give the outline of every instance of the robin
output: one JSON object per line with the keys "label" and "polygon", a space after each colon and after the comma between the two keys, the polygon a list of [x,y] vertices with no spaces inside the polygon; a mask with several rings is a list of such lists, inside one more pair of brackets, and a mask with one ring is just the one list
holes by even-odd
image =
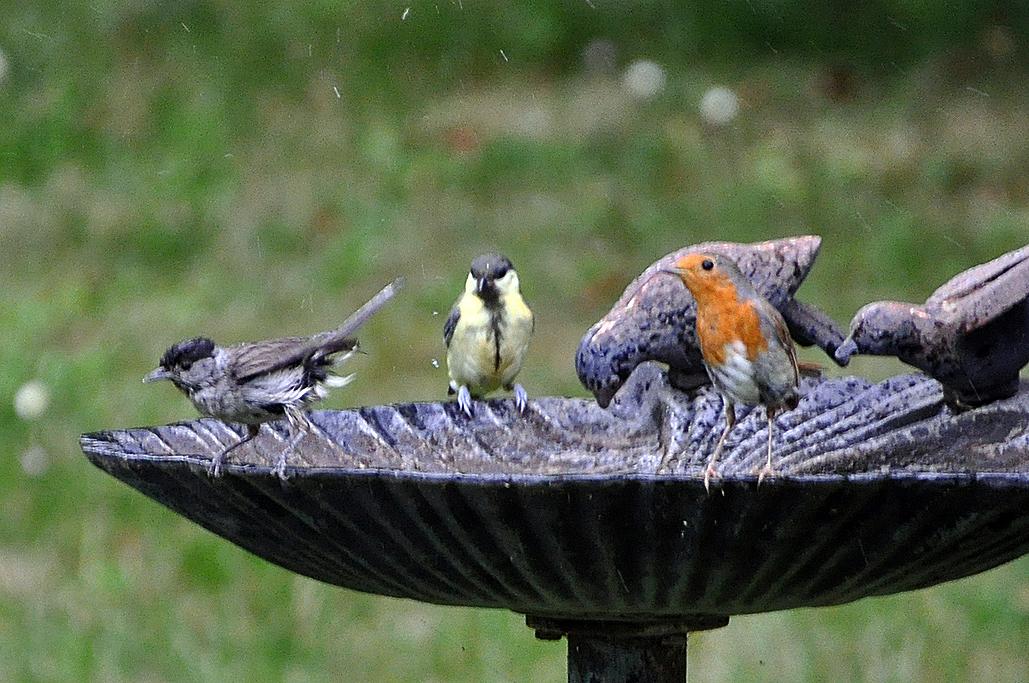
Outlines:
{"label": "robin", "polygon": [[696,331],[705,368],[725,407],[726,425],[709,460],[704,476],[705,488],[709,488],[710,476],[718,476],[714,465],[736,420],[735,404],[765,406],[768,423],[767,462],[759,473],[759,482],[773,471],[771,463],[773,419],[782,410],[795,408],[798,402],[799,371],[794,345],[783,317],[753,286],[728,257],[712,253],[690,253],[675,261],[673,269],[665,271],[679,276],[697,302]]}
{"label": "robin", "polygon": [[820,247],[820,237],[809,235],[756,243],[708,242],[691,245],[666,255],[649,266],[627,287],[608,313],[589,329],[583,337],[576,352],[576,371],[581,382],[594,395],[600,407],[607,407],[635,368],[646,361],[658,361],[668,366],[668,379],[674,387],[686,391],[709,382],[694,330],[696,307],[692,298],[684,295],[680,284],[660,274],[673,267],[675,262],[690,253],[719,253],[732,260],[754,286],[783,316],[795,341],[802,345],[816,344],[831,356],[845,335],[825,313],[795,298],[795,294],[812,268]]}
{"label": "robin", "polygon": [[845,365],[853,354],[896,356],[901,361],[924,371],[943,385],[944,400],[955,411],[966,410],[1013,395],[1019,390],[1019,371],[1029,363],[1029,244],[957,275],[939,288],[922,305],[887,301],[870,303],[858,311],[851,323],[849,336],[836,351],[836,359]]}

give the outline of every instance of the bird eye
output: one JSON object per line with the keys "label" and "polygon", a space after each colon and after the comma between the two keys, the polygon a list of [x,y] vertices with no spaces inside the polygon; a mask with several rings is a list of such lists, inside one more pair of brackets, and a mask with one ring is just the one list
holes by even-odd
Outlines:
{"label": "bird eye", "polygon": [[714,265],[713,261],[709,259],[704,259],[700,266],[705,270],[709,270],[708,271],[713,269]]}

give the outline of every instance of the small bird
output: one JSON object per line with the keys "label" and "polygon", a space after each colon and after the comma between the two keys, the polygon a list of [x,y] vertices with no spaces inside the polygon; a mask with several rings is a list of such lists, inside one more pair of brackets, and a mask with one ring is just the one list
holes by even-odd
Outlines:
{"label": "small bird", "polygon": [[796,343],[805,346],[815,344],[831,356],[845,335],[826,314],[796,297],[820,250],[821,237],[807,235],[754,243],[708,242],[690,245],[665,255],[650,265],[628,285],[611,309],[584,334],[576,353],[576,372],[581,382],[595,397],[600,406],[606,408],[637,366],[647,361],[657,361],[667,366],[669,382],[678,389],[688,391],[709,381],[695,334],[696,305],[693,298],[684,294],[681,283],[662,274],[688,253],[718,253],[731,260],[759,292],[782,314]]}
{"label": "small bird", "polygon": [[767,463],[759,473],[759,482],[773,471],[771,463],[773,420],[780,411],[796,408],[798,401],[799,371],[793,342],[783,317],[754,287],[729,258],[713,253],[690,253],[677,260],[669,273],[679,276],[697,303],[696,331],[705,368],[725,407],[726,425],[709,460],[704,477],[705,488],[709,489],[710,477],[718,475],[714,465],[736,420],[735,407],[736,403],[765,406],[768,423]]}
{"label": "small bird", "polygon": [[212,459],[208,469],[212,476],[219,476],[227,454],[257,436],[262,423],[286,417],[293,438],[280,455],[274,471],[284,480],[287,457],[302,436],[313,428],[303,410],[310,404],[326,397],[329,388],[343,387],[353,379],[353,375],[341,376],[334,374],[333,368],[357,352],[358,342],[352,335],[403,286],[403,278],[396,278],[334,330],[305,337],[290,337],[221,347],[207,337],[197,337],[173,345],[162,356],[159,367],[143,378],[144,383],[168,379],[188,397],[201,414],[226,421],[240,422],[247,426],[248,434]]}
{"label": "small bird", "polygon": [[943,385],[944,400],[953,410],[962,411],[1013,395],[1018,391],[1020,370],[1029,363],[1029,249],[1028,245],[959,274],[937,289],[922,305],[888,301],[870,303],[859,310],[852,320],[848,337],[836,352],[836,359],[846,366],[853,354],[890,355],[929,374]]}
{"label": "small bird", "polygon": [[444,325],[444,340],[446,345],[449,380],[448,395],[457,394],[459,407],[470,417],[472,413],[472,398],[478,399],[500,387],[514,392],[517,409],[523,413],[527,403],[527,395],[523,387],[513,382],[522,366],[534,328],[534,317],[521,295],[518,274],[509,260],[498,253],[489,253],[473,259],[463,292],[454,305]]}

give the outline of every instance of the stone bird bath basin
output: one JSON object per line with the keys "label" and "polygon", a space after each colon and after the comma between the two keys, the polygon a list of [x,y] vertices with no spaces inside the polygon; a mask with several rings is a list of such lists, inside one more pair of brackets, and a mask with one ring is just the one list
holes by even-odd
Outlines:
{"label": "stone bird bath basin", "polygon": [[709,495],[702,484],[702,468],[722,426],[720,400],[709,388],[688,395],[670,388],[662,371],[648,364],[637,370],[607,411],[584,399],[544,398],[532,402],[523,417],[507,399],[478,404],[474,419],[465,418],[453,403],[408,404],[311,413],[319,432],[306,436],[290,459],[289,480],[282,483],[271,470],[288,436],[277,424],[265,428],[254,442],[235,451],[223,477],[212,479],[205,468],[211,457],[240,436],[239,428],[211,420],[83,435],[80,445],[93,464],[200,525],[267,560],[320,581],[361,591],[450,605],[503,608],[523,613],[540,638],[569,637],[569,680],[683,680],[687,631],[724,626],[732,615],[832,604],[915,589],[981,572],[1029,552],[1029,383],[1011,398],[956,415],[943,405],[940,385],[919,375],[900,376],[875,386],[857,378],[806,381],[800,406],[777,421],[774,463],[780,475],[756,484],[766,440],[761,410],[741,413]]}

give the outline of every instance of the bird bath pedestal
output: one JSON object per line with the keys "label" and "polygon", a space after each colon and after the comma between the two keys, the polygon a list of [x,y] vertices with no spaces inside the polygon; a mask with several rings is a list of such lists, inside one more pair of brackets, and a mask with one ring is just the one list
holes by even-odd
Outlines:
{"label": "bird bath pedestal", "polygon": [[210,458],[241,435],[239,428],[211,420],[83,435],[82,448],[95,465],[217,534],[278,565],[318,580],[357,590],[450,605],[504,608],[520,612],[541,639],[568,638],[570,681],[681,681],[685,677],[687,632],[724,626],[732,615],[832,604],[915,589],[981,572],[1029,552],[1029,384],[1009,399],[957,415],[944,405],[939,384],[920,376],[901,376],[875,386],[854,378],[805,382],[801,406],[777,419],[774,463],[779,474],[758,484],[754,471],[764,462],[766,433],[762,410],[743,413],[725,448],[720,475],[705,492],[701,471],[722,427],[720,399],[707,388],[690,395],[672,389],[656,366],[641,366],[606,411],[590,400],[545,398],[533,401],[523,416],[506,400],[478,403],[470,420],[450,403],[409,404],[311,413],[317,430],[299,443],[284,483],[271,470],[288,437],[277,424],[232,454],[224,476],[212,479],[206,471]]}

